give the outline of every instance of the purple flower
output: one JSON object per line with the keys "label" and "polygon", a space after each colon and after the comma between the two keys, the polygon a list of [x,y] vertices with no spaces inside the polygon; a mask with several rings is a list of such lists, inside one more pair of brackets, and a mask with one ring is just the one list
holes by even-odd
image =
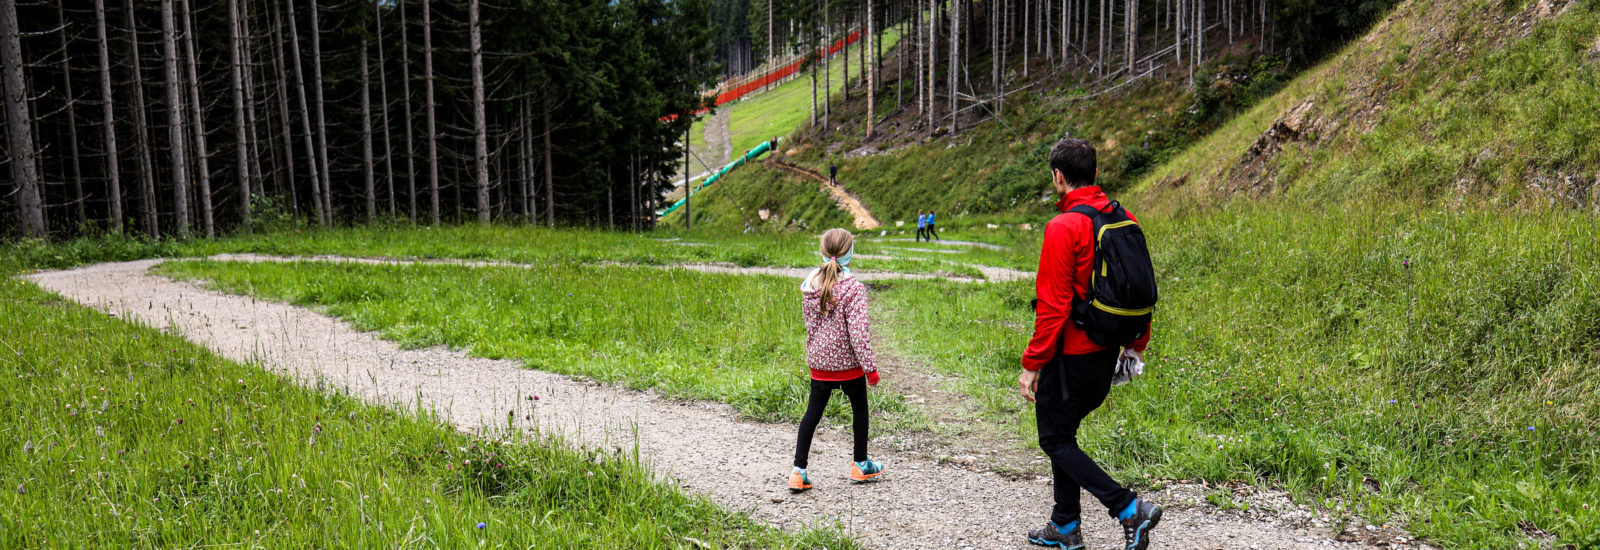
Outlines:
{"label": "purple flower", "polygon": [[479,522],[476,524],[476,528],[481,530],[486,528],[486,523],[484,522]]}
{"label": "purple flower", "polygon": [[1533,426],[1529,426],[1528,429],[1530,431],[1535,431],[1536,429],[1537,428]]}
{"label": "purple flower", "polygon": [[1394,400],[1392,399],[1387,402],[1390,404],[1396,404],[1398,400]]}

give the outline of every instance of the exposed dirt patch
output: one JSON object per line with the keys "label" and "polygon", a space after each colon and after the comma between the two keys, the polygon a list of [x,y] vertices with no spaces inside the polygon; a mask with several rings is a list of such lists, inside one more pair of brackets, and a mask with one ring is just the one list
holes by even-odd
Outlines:
{"label": "exposed dirt patch", "polygon": [[788,162],[776,159],[768,159],[767,165],[790,173],[803,178],[811,179],[819,183],[820,187],[832,197],[840,209],[850,213],[854,221],[854,225],[857,230],[867,230],[879,228],[881,224],[877,219],[861,202],[858,196],[847,190],[842,182],[837,185],[831,185],[826,177],[816,171],[800,167]]}
{"label": "exposed dirt patch", "polygon": [[1251,146],[1242,158],[1227,185],[1227,189],[1231,194],[1246,190],[1259,194],[1275,186],[1276,163],[1271,162],[1276,155],[1287,144],[1314,136],[1316,128],[1320,124],[1314,99],[1308,98],[1280,116]]}

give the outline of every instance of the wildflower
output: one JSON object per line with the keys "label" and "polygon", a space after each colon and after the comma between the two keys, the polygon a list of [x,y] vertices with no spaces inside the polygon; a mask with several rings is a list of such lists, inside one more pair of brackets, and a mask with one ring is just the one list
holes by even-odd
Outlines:
{"label": "wildflower", "polygon": [[1396,404],[1398,400],[1394,400],[1392,399],[1387,401],[1390,404]]}
{"label": "wildflower", "polygon": [[1409,269],[1409,258],[1405,258],[1407,259],[1403,259],[1402,264],[1403,268],[1408,269]]}
{"label": "wildflower", "polygon": [[476,528],[481,530],[486,528],[486,523],[484,522],[479,522],[476,524]]}
{"label": "wildflower", "polygon": [[1528,429],[1528,431],[1536,431],[1536,427],[1534,426],[1530,426],[1526,429]]}

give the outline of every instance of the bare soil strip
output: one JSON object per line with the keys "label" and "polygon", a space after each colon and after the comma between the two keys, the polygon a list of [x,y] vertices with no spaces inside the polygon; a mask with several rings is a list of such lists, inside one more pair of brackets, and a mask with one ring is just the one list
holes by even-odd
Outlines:
{"label": "bare soil strip", "polygon": [[[626,453],[635,449],[663,478],[728,508],[748,512],[776,526],[839,525],[874,548],[1027,548],[1021,533],[1045,521],[1051,486],[1042,480],[1013,481],[975,465],[943,464],[920,453],[875,450],[888,469],[878,482],[860,486],[846,483],[850,441],[843,427],[824,424],[813,447],[812,469],[816,490],[792,496],[782,486],[792,459],[795,425],[757,423],[740,419],[733,409],[717,403],[678,401],[525,368],[518,361],[475,359],[459,351],[439,348],[404,350],[372,333],[357,331],[344,322],[309,309],[216,292],[146,273],[161,260],[144,260],[27,275],[40,286],[117,317],[168,329],[236,361],[253,362],[306,385],[325,383],[372,402],[409,409],[418,405],[439,412],[461,430],[535,429],[580,445]],[[1146,495],[1170,507],[1154,541],[1164,549],[1355,547],[1334,540],[1309,511],[1283,501],[1279,510],[1267,509],[1282,497],[1252,505],[1251,513],[1224,512],[1204,504],[1205,489],[1197,485],[1172,484]],[[1086,514],[1086,534],[1092,548],[1118,548],[1120,530],[1105,516]],[[1099,506],[1085,494],[1084,510],[1097,510]]]}
{"label": "bare soil strip", "polygon": [[770,165],[775,166],[792,174],[818,182],[822,190],[830,195],[839,207],[852,215],[855,228],[859,230],[878,229],[881,225],[879,221],[861,202],[858,196],[846,190],[843,184],[835,185],[830,185],[828,178],[815,171],[776,159],[769,159]]}

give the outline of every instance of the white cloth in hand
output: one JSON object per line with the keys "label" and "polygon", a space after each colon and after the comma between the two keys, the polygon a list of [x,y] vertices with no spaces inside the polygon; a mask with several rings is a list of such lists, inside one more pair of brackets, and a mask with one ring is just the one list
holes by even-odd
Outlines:
{"label": "white cloth in hand", "polygon": [[1145,364],[1142,359],[1142,354],[1134,350],[1125,348],[1119,357],[1111,383],[1115,386],[1123,385],[1142,375]]}

